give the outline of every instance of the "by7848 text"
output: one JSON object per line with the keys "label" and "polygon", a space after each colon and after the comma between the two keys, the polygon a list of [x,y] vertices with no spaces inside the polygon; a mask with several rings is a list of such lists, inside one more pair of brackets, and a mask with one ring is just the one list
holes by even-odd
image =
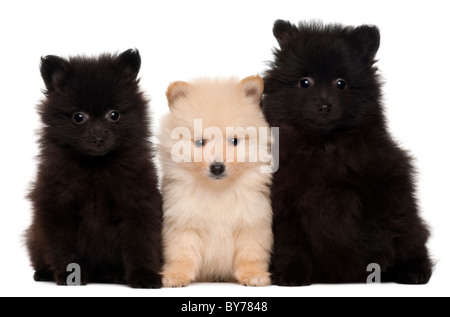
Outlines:
{"label": "by7848 text", "polygon": [[267,302],[263,301],[226,301],[224,306],[219,304],[211,303],[195,303],[191,301],[186,302],[188,303],[183,303],[181,307],[181,312],[206,312],[212,315],[215,311],[236,312],[250,312],[254,311],[257,312],[262,311],[260,312],[268,311],[268,306]]}

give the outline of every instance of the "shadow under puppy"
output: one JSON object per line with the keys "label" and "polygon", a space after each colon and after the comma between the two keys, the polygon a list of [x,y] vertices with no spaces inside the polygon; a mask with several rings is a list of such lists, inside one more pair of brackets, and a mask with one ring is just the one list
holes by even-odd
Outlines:
{"label": "shadow under puppy", "polygon": [[34,279],[38,281],[55,281],[60,285],[65,285],[68,274],[67,268],[70,263],[80,264],[82,285],[89,282],[128,283],[131,287],[154,288],[161,287],[161,241],[162,203],[153,162],[148,125],[147,101],[140,90],[137,75],[140,68],[141,59],[138,50],[128,50],[118,55],[102,54],[98,58],[76,57],[66,59],[55,56],[42,57],[41,73],[46,86],[45,99],[38,107],[44,126],[40,135],[40,151],[37,177],[29,194],[34,211],[32,224],[26,233],[26,241],[32,264],[35,270]]}
{"label": "shadow under puppy", "polygon": [[279,285],[307,285],[312,283],[365,282],[369,274],[366,269],[371,262],[381,267],[381,281],[392,281],[400,283],[427,283],[433,270],[426,244],[430,234],[419,214],[415,193],[414,172],[410,156],[396,144],[388,131],[381,103],[381,87],[374,64],[380,41],[379,29],[372,26],[347,27],[337,24],[301,23],[297,26],[285,21],[277,20],[272,29],[280,47],[275,50],[275,59],[265,76],[265,95],[262,108],[270,125],[279,128],[280,169],[274,175],[272,194],[274,245],[271,266],[273,283]]}
{"label": "shadow under puppy", "polygon": [[163,285],[167,287],[185,286],[194,281],[231,281],[246,285],[261,286],[270,284],[268,268],[272,243],[270,192],[271,174],[266,169],[270,163],[270,136],[269,129],[260,108],[260,102],[263,89],[263,80],[258,76],[251,76],[240,81],[233,79],[201,79],[191,82],[174,82],[168,87],[167,94],[170,112],[163,120],[159,139],[161,161],[163,173],[162,187],[163,201],[163,248],[164,252]]}

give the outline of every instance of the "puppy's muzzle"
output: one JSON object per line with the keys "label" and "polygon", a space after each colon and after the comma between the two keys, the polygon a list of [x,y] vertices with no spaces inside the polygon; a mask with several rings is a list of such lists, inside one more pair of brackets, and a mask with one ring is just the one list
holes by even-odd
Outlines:
{"label": "puppy's muzzle", "polygon": [[326,116],[330,114],[332,110],[332,105],[326,104],[321,104],[323,105],[318,105],[317,108],[318,111],[322,116]]}

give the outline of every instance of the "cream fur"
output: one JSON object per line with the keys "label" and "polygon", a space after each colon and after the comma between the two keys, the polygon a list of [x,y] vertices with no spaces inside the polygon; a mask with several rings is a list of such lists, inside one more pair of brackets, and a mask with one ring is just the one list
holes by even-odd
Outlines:
{"label": "cream fur", "polygon": [[[193,129],[194,119],[202,119],[204,129],[210,126],[220,127],[225,137],[224,150],[214,154],[216,159],[230,145],[225,141],[231,136],[226,136],[226,127],[268,127],[258,104],[262,94],[262,79],[258,76],[252,76],[239,81],[235,79],[202,79],[191,83],[179,82],[170,84],[167,95],[171,112],[163,120],[159,137],[161,163],[163,172],[162,187],[164,216],[163,221],[163,244],[165,264],[163,270],[163,283],[165,287],[185,286],[194,281],[236,281],[244,285],[262,286],[270,284],[268,266],[273,240],[271,227],[272,217],[269,188],[271,181],[271,174],[261,173],[260,167],[271,163],[255,162],[225,162],[227,175],[224,179],[216,180],[209,177],[209,162],[175,163],[171,157],[171,148],[178,140],[171,140],[171,132],[176,127],[185,127],[189,129],[194,140]],[[258,137],[258,147],[267,147]]]}

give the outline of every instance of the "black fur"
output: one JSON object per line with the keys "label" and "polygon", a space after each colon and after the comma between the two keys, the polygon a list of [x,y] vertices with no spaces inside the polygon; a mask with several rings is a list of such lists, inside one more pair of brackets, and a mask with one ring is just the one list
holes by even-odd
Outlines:
{"label": "black fur", "polygon": [[346,27],[337,24],[301,23],[297,26],[285,21],[277,20],[274,25],[273,31],[280,47],[274,51],[275,58],[265,76],[265,93],[263,101],[263,110],[270,125],[279,127],[279,141],[280,157],[279,170],[275,173],[272,190],[274,246],[271,269],[273,283],[279,285],[305,285],[317,283],[365,282],[369,274],[366,270],[368,263],[378,263],[382,269],[381,280],[402,283],[428,283],[432,270],[432,264],[426,247],[429,231],[419,215],[415,194],[414,172],[410,156],[396,144],[388,132],[380,101],[381,95],[380,84],[374,59],[380,43],[379,30],[373,26]]}
{"label": "black fur", "polygon": [[151,154],[150,134],[148,129],[147,102],[139,88],[139,81],[136,77],[140,67],[140,56],[138,50],[128,50],[118,55],[103,54],[97,58],[77,57],[66,59],[55,56],[44,56],[41,61],[41,73],[46,86],[46,98],[38,107],[44,126],[40,138],[40,154],[37,178],[29,194],[34,209],[33,222],[26,234],[28,249],[35,272],[34,280],[49,280],[64,285],[68,275],[67,266],[70,262],[80,264],[82,282],[128,283],[131,287],[156,288],[161,287],[161,197],[157,187],[157,177]]}

